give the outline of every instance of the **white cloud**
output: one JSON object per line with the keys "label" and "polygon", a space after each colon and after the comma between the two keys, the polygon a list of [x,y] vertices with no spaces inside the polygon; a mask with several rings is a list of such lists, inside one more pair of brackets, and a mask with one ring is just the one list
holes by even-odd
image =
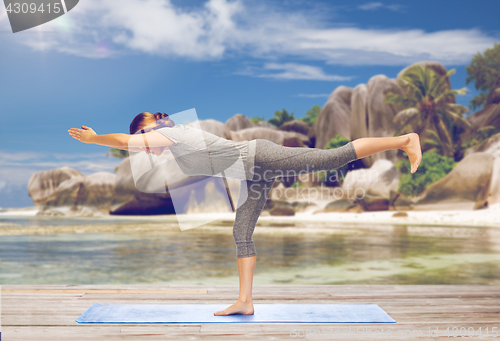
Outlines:
{"label": "white cloud", "polygon": [[372,3],[368,3],[361,5],[359,5],[358,8],[362,10],[373,10],[377,9],[384,6],[383,5],[383,4],[379,2],[370,2]]}
{"label": "white cloud", "polygon": [[386,8],[393,11],[400,11],[405,6],[398,4],[384,5],[383,3],[379,2],[371,2],[369,3],[368,3],[357,6],[358,9],[365,10],[376,10],[382,8]]}
{"label": "white cloud", "polygon": [[270,71],[280,71],[282,72],[258,74],[258,77],[272,78],[276,79],[305,80],[334,81],[342,81],[351,79],[353,77],[347,77],[335,75],[329,75],[324,73],[322,69],[318,67],[300,64],[290,63],[281,64],[275,63],[267,63],[264,65],[264,69]]}
{"label": "white cloud", "polygon": [[328,81],[343,81],[352,79],[352,77],[325,74],[322,68],[314,66],[294,63],[267,63],[262,67],[258,67],[248,66],[244,69],[234,73],[236,74],[255,77],[279,79],[286,80],[305,80]]}
{"label": "white cloud", "polygon": [[[43,25],[45,30],[57,30],[60,34],[42,36],[43,42],[38,37],[27,37],[23,42],[36,50],[54,49],[66,53],[95,58],[109,57],[115,53],[113,47],[124,47],[129,50],[158,55],[185,57],[196,59],[206,59],[222,56],[230,43],[228,37],[236,27],[232,16],[242,9],[240,2],[228,2],[224,0],[209,0],[203,8],[191,11],[185,11],[175,6],[168,0],[122,0],[118,2],[111,0],[88,0],[79,3],[77,9],[64,16]],[[109,53],[103,53],[103,49],[107,49]]]}
{"label": "white cloud", "polygon": [[24,151],[12,153],[6,152],[0,150],[0,164],[4,166],[6,161],[20,161],[32,159],[37,159],[42,158],[46,155],[45,153],[35,152],[28,152]]}
{"label": "white cloud", "polygon": [[[468,64],[473,55],[491,47],[495,40],[476,28],[426,32],[421,29],[364,29],[353,27],[332,27],[325,15],[310,12],[306,13],[268,7],[264,4],[246,1],[210,0],[202,6],[185,9],[174,5],[168,0],[123,0],[118,2],[114,0],[86,0],[79,3],[77,8],[66,15],[42,26],[46,30],[53,30],[58,34],[27,34],[16,38],[34,49],[55,50],[60,52],[95,58],[113,57],[128,53],[143,53],[171,57],[202,60],[239,56],[276,60],[283,58],[297,57],[337,64],[352,65],[404,65],[423,60],[433,60],[446,64]],[[384,5],[378,2],[361,5],[364,9],[388,8],[394,10],[400,9],[401,5]]]}
{"label": "white cloud", "polygon": [[395,11],[400,11],[406,6],[398,4],[393,4],[391,5],[386,5],[385,7],[388,9]]}

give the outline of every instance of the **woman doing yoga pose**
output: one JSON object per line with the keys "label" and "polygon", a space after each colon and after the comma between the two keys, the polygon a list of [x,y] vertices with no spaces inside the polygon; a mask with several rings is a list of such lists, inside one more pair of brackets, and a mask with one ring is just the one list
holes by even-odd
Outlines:
{"label": "woman doing yoga pose", "polygon": [[[252,236],[257,221],[266,202],[275,179],[285,174],[300,174],[332,170],[355,160],[380,152],[393,149],[400,149],[406,152],[411,164],[411,174],[416,171],[422,157],[419,137],[415,132],[395,137],[359,138],[335,149],[303,148],[285,147],[264,139],[235,142],[189,126],[174,123],[166,114],[145,112],[136,116],[130,126],[130,134],[117,134],[97,135],[90,127],[72,128],[68,132],[74,138],[85,143],[92,143],[125,150],[142,151],[156,155],[161,155],[165,148],[169,148],[174,156],[183,155],[175,160],[183,171],[189,169],[189,175],[197,174],[198,161],[196,157],[190,157],[186,151],[213,146],[229,146],[238,150],[244,165],[244,175],[235,178],[241,179],[241,186],[246,186],[248,196],[244,199],[240,191],[233,230],[233,234],[236,245],[236,253],[239,276],[239,296],[237,302],[225,309],[214,313],[214,315],[253,314],[252,291],[253,276],[256,262],[256,252]],[[148,143],[148,147],[144,149],[144,137]],[[201,136],[204,141],[199,142]],[[216,158],[213,163],[218,163]]]}

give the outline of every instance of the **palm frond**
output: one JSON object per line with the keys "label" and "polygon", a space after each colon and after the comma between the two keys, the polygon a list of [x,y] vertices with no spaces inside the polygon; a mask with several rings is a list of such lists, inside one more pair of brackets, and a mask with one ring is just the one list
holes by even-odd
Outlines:
{"label": "palm frond", "polygon": [[428,151],[433,150],[440,154],[444,154],[443,145],[443,144],[434,129],[427,129],[426,132],[426,136],[427,136],[422,142],[422,148],[423,150]]}
{"label": "palm frond", "polygon": [[413,107],[411,108],[405,109],[401,111],[396,115],[395,115],[393,119],[393,123],[399,126],[399,125],[403,125],[407,122],[415,115],[419,114],[420,112],[417,108]]}
{"label": "palm frond", "polygon": [[453,155],[453,144],[452,139],[449,133],[448,129],[442,119],[438,114],[433,121],[432,119],[432,123],[435,129],[440,141],[443,141],[445,147],[446,153],[449,156]]}
{"label": "palm frond", "polygon": [[399,136],[403,134],[414,132],[418,134],[420,134],[423,129],[422,130],[423,125],[421,121],[420,120],[421,116],[417,114],[416,115],[410,116],[406,121],[404,124],[397,126],[396,124],[396,130],[394,136]]}
{"label": "palm frond", "polygon": [[458,94],[458,90],[448,89],[444,91],[435,98],[435,101],[437,104],[442,103],[447,103],[446,98],[449,96],[454,96]]}
{"label": "palm frond", "polygon": [[406,96],[394,93],[388,93],[384,98],[385,102],[391,104],[400,105],[404,107],[412,107],[416,105],[416,101]]}
{"label": "palm frond", "polygon": [[468,108],[462,105],[453,103],[448,103],[447,106],[448,106],[448,110],[453,117],[458,116],[459,118],[463,118],[463,114],[470,111]]}
{"label": "palm frond", "polygon": [[434,94],[433,95],[433,97],[437,98],[443,91],[443,87],[448,84],[446,82],[450,75],[454,74],[455,73],[455,69],[454,69],[447,71],[446,75],[440,77],[436,77],[435,80],[436,80],[430,90],[430,93]]}

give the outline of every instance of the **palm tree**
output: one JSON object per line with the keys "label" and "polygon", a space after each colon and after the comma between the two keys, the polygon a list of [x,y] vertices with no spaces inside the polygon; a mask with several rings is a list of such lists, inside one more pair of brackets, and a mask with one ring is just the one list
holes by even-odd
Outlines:
{"label": "palm tree", "polygon": [[311,109],[306,112],[304,117],[298,119],[306,123],[310,126],[312,127],[313,125],[317,120],[321,111],[321,107],[317,105],[314,105]]}
{"label": "palm tree", "polygon": [[281,111],[277,111],[274,113],[274,117],[268,120],[268,123],[273,125],[277,127],[279,127],[283,124],[289,121],[291,121],[295,119],[294,115],[295,111],[290,114],[287,110],[283,109]]}
{"label": "palm tree", "polygon": [[257,124],[260,122],[264,121],[265,120],[265,116],[260,117],[256,117],[252,116],[250,120],[252,123]]}
{"label": "palm tree", "polygon": [[128,151],[114,148],[112,148],[106,153],[106,157],[108,157],[108,155],[111,155],[113,157],[122,159],[128,157],[129,155]]}
{"label": "palm tree", "polygon": [[463,117],[463,113],[470,111],[467,107],[449,102],[457,94],[465,94],[466,88],[456,90],[448,89],[446,81],[449,76],[455,73],[455,69],[450,70],[444,76],[440,77],[431,69],[427,68],[427,62],[423,68],[419,65],[415,65],[407,70],[397,82],[404,92],[404,95],[390,93],[385,96],[385,103],[401,105],[405,108],[396,115],[393,120],[396,126],[395,136],[412,131],[420,135],[424,131],[429,130],[431,139],[424,141],[433,147],[437,144],[441,146],[440,150],[447,156],[453,157],[457,136],[472,126]]}

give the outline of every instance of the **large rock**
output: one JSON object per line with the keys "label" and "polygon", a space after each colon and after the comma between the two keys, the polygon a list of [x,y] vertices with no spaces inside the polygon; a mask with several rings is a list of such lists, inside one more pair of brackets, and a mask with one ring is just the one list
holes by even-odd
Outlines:
{"label": "large rock", "polygon": [[488,204],[488,205],[492,205],[500,203],[500,157],[496,157],[494,162],[490,184],[490,187],[487,200]]}
{"label": "large rock", "polygon": [[367,106],[368,96],[368,88],[366,84],[360,84],[353,89],[351,100],[351,115],[350,132],[350,136],[351,140],[362,138],[368,136],[368,110]]}
{"label": "large rock", "polygon": [[273,129],[277,129],[276,127],[270,124],[266,121],[260,121],[255,125],[258,127],[263,127]]}
{"label": "large rock", "polygon": [[482,143],[475,147],[467,149],[464,154],[464,157],[479,152],[484,152],[492,154],[495,158],[500,158],[500,133],[498,133],[494,135],[483,141]]}
{"label": "large rock", "polygon": [[[403,90],[400,88],[395,79],[390,79],[383,75],[376,75],[371,78],[368,83],[368,97],[367,101],[368,113],[368,137],[390,137],[394,136],[395,128],[393,119],[399,111],[404,109],[402,106],[385,103],[384,97],[389,93],[404,94]],[[388,150],[386,151],[377,153],[364,158],[363,163],[368,167],[374,164],[377,159],[386,159],[394,162],[398,161],[397,150]]]}
{"label": "large rock", "polygon": [[240,114],[236,114],[236,115],[232,117],[225,122],[225,125],[232,131],[237,131],[248,128],[255,127],[256,125],[249,120],[245,115]]}
{"label": "large rock", "polygon": [[[115,189],[115,196],[111,206],[110,214],[128,215],[169,214],[216,212],[231,212],[231,207],[228,198],[228,192],[222,179],[217,177],[191,176],[185,175],[180,169],[171,153],[167,151],[156,159],[155,167],[151,168],[146,154],[140,153],[128,158],[124,159],[117,169],[117,179]],[[236,179],[226,179],[229,187],[229,194],[232,198],[234,208],[236,208],[240,181]]]}
{"label": "large rock", "polygon": [[231,131],[231,140],[238,142],[247,140],[248,141],[256,139],[264,139],[269,140],[279,145],[294,147],[303,147],[308,146],[310,142],[308,136],[298,133],[278,130],[262,127],[255,127],[251,128],[248,128],[237,131]]}
{"label": "large rock", "polygon": [[359,213],[363,212],[362,206],[355,200],[347,198],[342,198],[337,200],[330,202],[322,209],[314,211],[313,214],[323,213],[338,212],[342,212]]}
{"label": "large rock", "polygon": [[[226,190],[222,178],[211,178],[208,180],[204,181],[195,189],[191,189],[189,196],[185,203],[184,202],[182,213],[190,214],[205,213],[220,213],[231,212],[231,208],[228,196],[231,196],[235,210],[237,207],[240,181],[236,179],[226,178],[230,191]],[[176,210],[178,205],[174,200]],[[252,193],[246,193],[249,195]],[[178,199],[175,196],[174,199]]]}
{"label": "large rock", "polygon": [[[206,119],[208,120],[199,121],[199,125],[201,129],[208,132],[223,138],[227,139],[231,139],[231,131],[228,127],[228,126],[220,122],[213,119]],[[197,127],[197,124],[192,126]]]}
{"label": "large rock", "polygon": [[310,143],[310,147],[312,148],[316,147],[316,131],[314,125],[310,128],[308,135],[307,135],[309,139]]}
{"label": "large rock", "polygon": [[99,172],[84,177],[82,176],[73,177],[61,183],[42,206],[37,215],[83,215],[88,216],[108,214],[110,206],[114,196],[114,190],[116,175],[111,173],[103,172]]}
{"label": "large rock", "polygon": [[297,180],[301,182],[300,183],[306,187],[312,187],[319,186],[321,183],[319,175],[318,174],[320,173],[308,173],[306,174],[300,174],[297,176]]}
{"label": "large rock", "polygon": [[446,176],[429,186],[417,199],[414,209],[430,210],[439,209],[479,209],[487,206],[489,187],[492,175],[494,161],[495,157],[492,154],[483,152],[479,152],[470,154],[462,159]]}
{"label": "large rock", "polygon": [[79,177],[83,178],[83,174],[74,169],[67,167],[58,168],[34,173],[31,177],[28,184],[28,192],[36,206],[45,204],[47,200],[54,192],[59,185],[65,181],[74,177]]}
{"label": "large rock", "polygon": [[394,190],[390,190],[389,206],[389,210],[412,210],[416,201],[417,198],[407,197],[404,195]]}
{"label": "large rock", "polygon": [[367,194],[362,197],[355,200],[361,206],[364,211],[387,211],[389,208],[389,199],[376,195]]}
{"label": "large rock", "polygon": [[279,127],[279,130],[287,131],[292,132],[296,132],[307,136],[310,132],[311,128],[308,124],[300,120],[293,120],[285,123]]}
{"label": "large rock", "polygon": [[314,125],[314,129],[316,134],[315,148],[325,148],[328,142],[338,134],[350,140],[351,102],[351,98],[353,89],[345,86],[340,86],[334,90],[323,107],[317,120]]}
{"label": "large rock", "polygon": [[495,162],[494,160],[492,175],[490,183],[490,187],[487,201],[489,206],[500,202],[500,133],[499,133],[492,136],[479,145],[473,148],[469,148],[465,153],[465,156],[475,153],[479,152],[483,152],[491,154],[495,157]]}
{"label": "large rock", "polygon": [[368,169],[360,169],[349,171],[346,176],[342,185],[342,188],[345,193],[351,193],[350,197],[352,197],[367,194],[384,198],[390,199],[390,190],[397,191],[401,174],[399,172],[391,161],[383,159],[379,159]]}
{"label": "large rock", "polygon": [[[408,66],[399,72],[396,79],[390,79],[383,75],[376,75],[370,78],[368,84],[359,84],[353,89],[344,86],[340,86],[332,92],[323,108],[317,121],[314,126],[316,133],[315,139],[310,137],[311,145],[320,148],[324,148],[328,142],[338,134],[352,140],[367,137],[393,137],[396,130],[393,121],[394,117],[404,108],[404,106],[385,103],[385,96],[389,93],[404,95],[404,92],[398,83],[398,79],[412,66],[419,65],[423,67],[425,63],[440,76],[446,75],[447,70],[442,64],[431,61],[422,61]],[[389,150],[361,158],[360,162],[367,168],[372,166],[377,159],[385,159],[395,162],[398,158],[398,150]],[[455,104],[455,98],[451,95],[448,101]],[[421,142],[427,138],[425,131],[421,136]],[[446,86],[450,89],[450,81],[446,78]]]}

